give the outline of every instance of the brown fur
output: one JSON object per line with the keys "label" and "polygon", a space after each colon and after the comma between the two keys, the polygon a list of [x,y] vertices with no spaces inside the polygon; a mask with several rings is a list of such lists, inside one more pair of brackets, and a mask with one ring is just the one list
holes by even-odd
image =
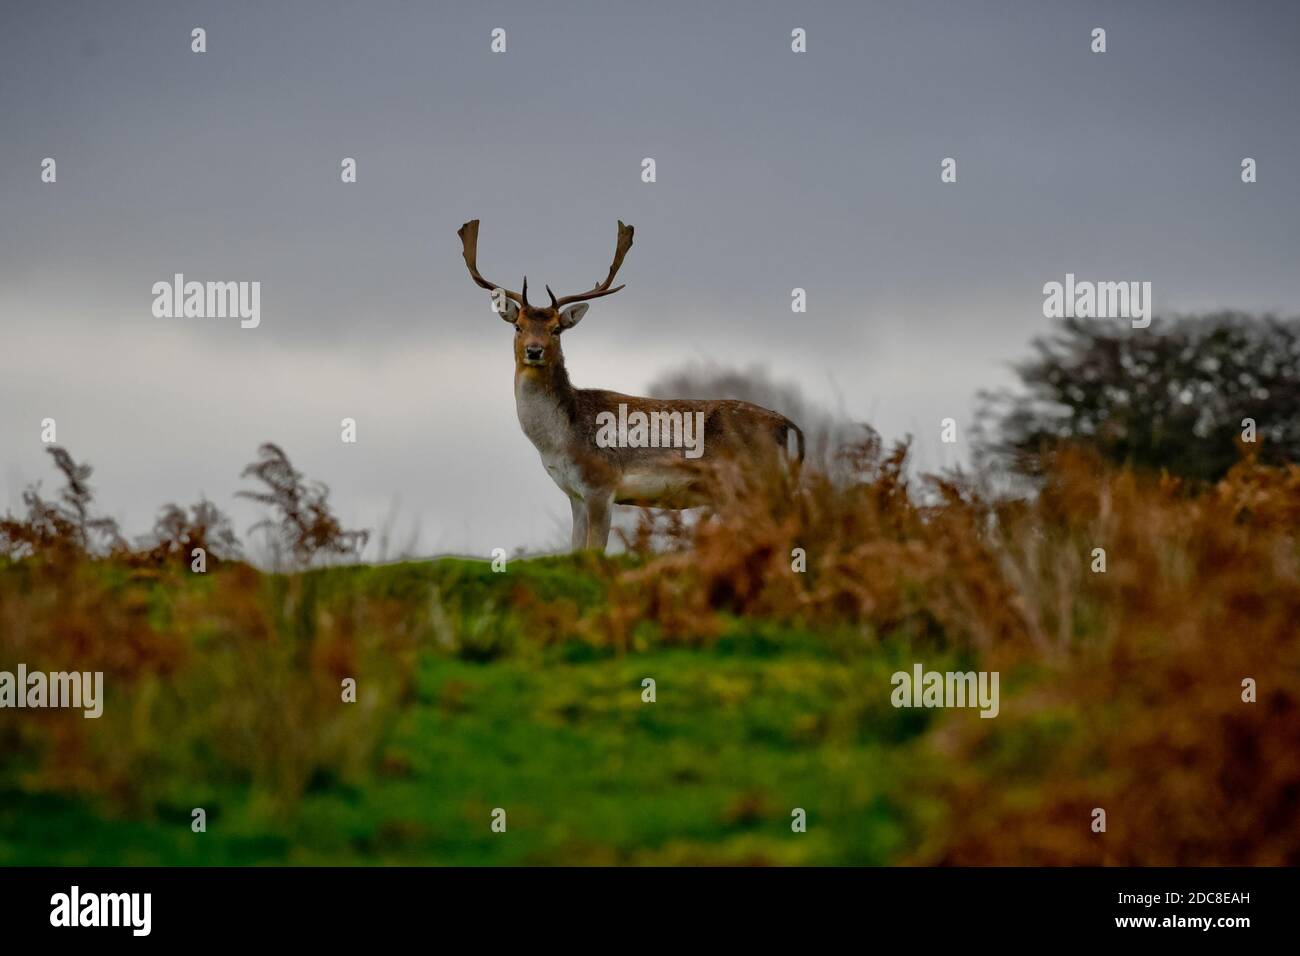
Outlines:
{"label": "brown fur", "polygon": [[[631,246],[632,228],[620,223],[618,252],[608,278],[591,293],[551,300],[551,307],[535,307],[527,303],[527,282],[522,295],[507,292],[502,318],[515,326],[515,395],[521,427],[540,452],[546,471],[571,500],[573,548],[605,548],[614,503],[679,509],[708,503],[709,496],[700,465],[725,456],[758,466],[776,458],[774,453],[786,449],[791,433],[797,438],[797,461],[803,459],[804,441],[802,431],[784,415],[743,401],[650,399],[599,389],[577,389],[570,383],[559,338],[579,321],[587,309],[585,299],[607,294],[622,257]],[[703,457],[688,460],[684,449],[671,447],[603,447],[597,443],[600,412],[618,413],[619,404],[627,405],[627,412],[703,413]],[[494,288],[476,272],[477,220],[463,226],[460,234],[471,275],[481,287]]]}

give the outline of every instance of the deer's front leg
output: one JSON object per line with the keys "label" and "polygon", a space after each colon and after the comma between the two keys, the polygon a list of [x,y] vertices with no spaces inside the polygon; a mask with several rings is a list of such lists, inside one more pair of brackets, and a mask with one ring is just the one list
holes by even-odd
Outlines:
{"label": "deer's front leg", "polygon": [[572,517],[571,550],[576,551],[580,550],[587,546],[587,532],[588,526],[586,505],[583,499],[576,498],[570,498]]}
{"label": "deer's front leg", "polygon": [[605,550],[611,523],[614,491],[591,493],[586,499],[586,548]]}

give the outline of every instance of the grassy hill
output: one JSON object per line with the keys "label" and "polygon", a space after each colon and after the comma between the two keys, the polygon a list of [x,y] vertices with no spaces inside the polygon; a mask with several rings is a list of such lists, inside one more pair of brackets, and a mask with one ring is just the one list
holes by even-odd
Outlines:
{"label": "grassy hill", "polygon": [[[1080,460],[1062,462],[1034,499],[991,503],[957,480],[933,479],[927,495],[908,491],[901,452],[867,460],[861,481],[839,485],[808,475],[800,487],[743,488],[709,521],[670,530],[668,548],[615,559],[594,554],[512,561],[499,573],[487,563],[457,559],[269,574],[233,560],[194,574],[182,558],[124,552],[101,558],[72,551],[0,562],[0,669],[104,671],[104,716],[94,721],[68,710],[0,710],[0,864],[486,864],[1300,863],[1295,797],[1300,778],[1300,469],[1243,462],[1217,485],[1201,489]],[[995,720],[970,709],[894,708],[890,675],[920,662],[929,670],[998,672],[1001,703]],[[206,813],[206,832],[191,829],[195,808]],[[505,810],[505,833],[491,830],[495,810]],[[791,828],[795,810],[806,813],[806,833]]]}
{"label": "grassy hill", "polygon": [[[595,605],[605,598],[590,556],[511,562],[502,574],[483,563],[457,560],[337,569],[281,580],[242,568],[214,572],[213,578],[136,576],[112,567],[95,567],[108,593],[164,634],[198,606],[240,590],[283,607],[285,633],[267,638],[301,645],[253,664],[236,660],[214,619],[194,621],[185,667],[170,679],[136,676],[125,686],[109,676],[104,718],[47,712],[41,722],[66,725],[78,736],[77,754],[97,753],[117,772],[89,780],[80,794],[52,768],[8,762],[0,802],[0,862],[66,864],[428,863],[441,864],[596,863],[887,863],[917,845],[918,815],[891,789],[904,774],[929,713],[888,707],[889,674],[911,664],[905,644],[884,644],[865,655],[803,633],[738,621],[707,647],[676,647],[645,637],[643,647],[624,652],[580,640],[535,641],[521,604]],[[367,648],[355,663],[328,659],[343,608],[350,608],[361,631],[390,612],[400,618],[398,640],[353,632]],[[247,692],[254,698],[235,719],[247,741],[209,739],[231,731],[217,698]],[[324,674],[333,668],[358,679],[358,702],[348,704]],[[193,807],[206,808],[207,832],[190,831]],[[807,833],[791,832],[793,809],[807,811]],[[506,833],[491,832],[491,813],[506,809]],[[12,586],[30,573],[17,565],[3,569]],[[303,744],[314,728],[330,739],[322,747]],[[645,678],[654,679],[655,701],[643,701]],[[309,674],[292,672],[291,661],[308,662]],[[270,693],[280,683],[288,700]]]}

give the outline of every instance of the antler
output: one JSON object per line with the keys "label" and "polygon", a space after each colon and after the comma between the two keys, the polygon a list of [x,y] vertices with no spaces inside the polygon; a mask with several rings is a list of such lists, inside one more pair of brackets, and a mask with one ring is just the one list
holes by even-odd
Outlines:
{"label": "antler", "polygon": [[594,287],[591,291],[567,296],[557,299],[548,285],[547,289],[552,301],[552,308],[558,308],[571,303],[590,300],[620,291],[624,286],[609,288],[622,264],[623,260],[633,243],[634,227],[625,224],[620,220],[618,224],[618,235],[616,249],[612,264],[606,279]]}
{"label": "antler", "polygon": [[462,241],[464,258],[473,281],[482,288],[491,291],[501,288],[505,296],[522,306],[527,307],[527,302],[525,296],[497,285],[484,278],[479,272],[476,264],[478,233],[480,221],[477,219],[466,222],[458,231],[458,235]]}

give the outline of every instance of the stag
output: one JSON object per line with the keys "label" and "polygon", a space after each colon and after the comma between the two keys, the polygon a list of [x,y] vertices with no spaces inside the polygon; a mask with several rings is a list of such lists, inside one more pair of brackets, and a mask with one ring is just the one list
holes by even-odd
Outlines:
{"label": "stag", "polygon": [[[514,327],[514,389],[518,419],[524,433],[536,447],[547,472],[571,502],[573,550],[606,548],[614,504],[681,509],[708,502],[709,486],[695,457],[730,458],[745,467],[765,467],[774,460],[773,452],[788,455],[796,464],[804,458],[804,435],[797,425],[781,414],[747,402],[731,400],[665,400],[637,397],[601,389],[576,389],[570,382],[561,347],[561,335],[581,322],[592,300],[621,291],[614,281],[633,242],[634,228],[619,221],[614,257],[606,278],[587,292],[558,297],[546,286],[550,305],[537,306],[529,303],[527,277],[518,293],[485,279],[477,266],[478,219],[465,223],[458,231],[470,276],[478,286],[492,293],[493,310]],[[788,449],[793,437],[798,449]]]}

